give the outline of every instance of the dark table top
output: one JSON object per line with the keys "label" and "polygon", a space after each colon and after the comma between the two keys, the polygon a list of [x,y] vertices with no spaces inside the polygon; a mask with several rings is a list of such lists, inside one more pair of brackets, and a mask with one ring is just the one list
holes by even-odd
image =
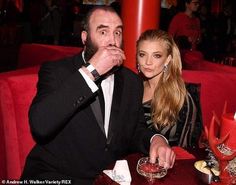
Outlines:
{"label": "dark table top", "polygon": [[[125,158],[128,162],[129,167],[132,179],[131,185],[151,185],[149,184],[156,185],[203,185],[203,184],[198,178],[196,175],[196,172],[194,168],[194,162],[198,160],[194,157],[194,156],[183,149],[179,147],[174,147],[173,149],[175,150],[176,156],[176,161],[174,167],[171,169],[169,169],[167,174],[164,178],[156,180],[155,182],[149,182],[142,176],[138,174],[136,170],[136,166],[138,161],[144,155],[140,154],[132,154],[128,156]],[[95,185],[117,185],[117,183],[111,180],[106,174],[102,173],[95,181]]]}

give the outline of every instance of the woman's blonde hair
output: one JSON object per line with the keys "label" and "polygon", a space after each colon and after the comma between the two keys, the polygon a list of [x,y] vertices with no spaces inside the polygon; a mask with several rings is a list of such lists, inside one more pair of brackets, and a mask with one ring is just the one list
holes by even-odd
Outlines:
{"label": "woman's blonde hair", "polygon": [[162,74],[159,82],[154,92],[154,95],[151,102],[152,118],[153,122],[158,129],[167,126],[171,126],[175,124],[178,119],[179,112],[183,105],[187,94],[184,82],[181,75],[182,66],[180,52],[176,44],[171,36],[166,32],[161,30],[148,30],[143,32],[136,43],[136,47],[138,51],[139,44],[143,41],[148,41],[146,40],[154,41],[158,41],[162,43],[167,50],[167,56],[171,55],[171,60]]}

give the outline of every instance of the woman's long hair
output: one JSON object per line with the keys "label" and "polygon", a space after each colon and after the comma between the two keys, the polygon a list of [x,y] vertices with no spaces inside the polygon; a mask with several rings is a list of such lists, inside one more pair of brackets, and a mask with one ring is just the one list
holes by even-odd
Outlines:
{"label": "woman's long hair", "polygon": [[143,32],[139,38],[136,44],[136,48],[138,49],[139,44],[143,41],[147,40],[160,42],[164,44],[167,51],[167,56],[171,55],[171,60],[167,67],[161,75],[161,77],[156,88],[155,87],[154,95],[151,102],[152,118],[153,122],[158,129],[167,126],[171,126],[175,124],[178,119],[179,112],[183,106],[186,96],[186,91],[185,84],[182,78],[181,74],[182,66],[180,54],[179,50],[172,37],[167,32],[160,30],[148,30]]}

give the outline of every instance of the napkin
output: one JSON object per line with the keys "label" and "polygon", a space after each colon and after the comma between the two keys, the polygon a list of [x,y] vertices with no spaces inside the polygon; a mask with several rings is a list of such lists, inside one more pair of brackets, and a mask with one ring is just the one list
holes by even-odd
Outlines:
{"label": "napkin", "polygon": [[103,170],[103,172],[107,175],[113,180],[121,185],[130,185],[131,183],[131,176],[127,161],[128,160],[117,160],[113,169],[114,170]]}

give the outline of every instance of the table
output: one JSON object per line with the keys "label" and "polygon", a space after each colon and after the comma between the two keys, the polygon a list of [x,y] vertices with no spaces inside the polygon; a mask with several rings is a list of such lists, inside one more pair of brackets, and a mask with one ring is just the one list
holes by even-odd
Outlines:
{"label": "table", "polygon": [[[194,163],[197,159],[194,156],[183,149],[179,147],[175,147],[173,148],[176,154],[176,161],[174,167],[171,169],[169,169],[167,174],[164,178],[157,180],[153,183],[151,183],[153,185],[204,185],[196,175],[194,167]],[[139,158],[143,157],[143,155],[141,154],[132,154],[124,158],[128,161],[130,172],[131,172],[132,180],[131,185],[149,185],[151,184],[147,180],[136,172],[136,165]],[[99,175],[94,184],[95,185],[117,185],[119,184],[115,182],[110,179],[107,175],[103,173],[103,174]]]}

